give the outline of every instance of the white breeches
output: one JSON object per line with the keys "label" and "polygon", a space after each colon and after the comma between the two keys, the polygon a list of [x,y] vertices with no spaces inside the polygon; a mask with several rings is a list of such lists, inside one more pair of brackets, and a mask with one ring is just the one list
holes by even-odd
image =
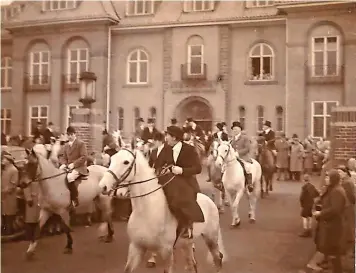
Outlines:
{"label": "white breeches", "polygon": [[80,175],[80,173],[76,170],[72,170],[71,172],[67,174],[68,183],[71,183],[75,181]]}

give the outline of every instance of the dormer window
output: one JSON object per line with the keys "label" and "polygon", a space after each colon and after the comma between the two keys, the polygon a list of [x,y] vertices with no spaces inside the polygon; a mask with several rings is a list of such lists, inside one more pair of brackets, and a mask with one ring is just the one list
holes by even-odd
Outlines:
{"label": "dormer window", "polygon": [[143,15],[147,15],[154,14],[154,0],[131,0],[126,2],[126,15],[128,16]]}
{"label": "dormer window", "polygon": [[270,6],[274,4],[274,1],[272,0],[250,0],[246,1],[246,6],[249,8],[257,7],[261,7]]}
{"label": "dormer window", "polygon": [[71,9],[76,8],[76,4],[77,4],[76,0],[67,1],[63,0],[58,1],[52,0],[44,0],[43,3],[43,10],[46,11],[53,11],[60,10]]}
{"label": "dormer window", "polygon": [[184,12],[190,12],[209,11],[213,11],[214,9],[214,5],[215,1],[213,0],[185,0],[184,3]]}

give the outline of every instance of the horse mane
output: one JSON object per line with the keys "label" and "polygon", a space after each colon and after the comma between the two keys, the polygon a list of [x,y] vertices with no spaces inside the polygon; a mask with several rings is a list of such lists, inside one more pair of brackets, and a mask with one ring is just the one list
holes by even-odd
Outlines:
{"label": "horse mane", "polygon": [[[136,149],[135,151],[136,155],[136,165],[141,168],[145,171],[145,173],[149,173],[153,175],[154,175],[154,171],[149,165],[149,163],[147,159],[141,151]],[[147,172],[146,171],[147,169]]]}
{"label": "horse mane", "polygon": [[[45,172],[50,171],[51,175],[56,175],[60,173],[60,170],[58,169],[49,161],[43,156],[35,151],[34,152],[35,154],[41,167],[42,171],[47,171]],[[49,167],[49,170],[48,169]]]}

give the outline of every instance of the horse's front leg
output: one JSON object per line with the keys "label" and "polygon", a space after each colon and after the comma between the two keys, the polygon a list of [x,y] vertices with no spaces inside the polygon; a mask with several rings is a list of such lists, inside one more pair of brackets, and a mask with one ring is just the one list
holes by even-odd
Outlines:
{"label": "horse's front leg", "polygon": [[131,242],[129,246],[127,263],[126,264],[124,271],[126,273],[130,273],[134,271],[139,265],[140,264],[145,253],[145,250],[142,248]]}
{"label": "horse's front leg", "polygon": [[59,214],[63,221],[64,227],[64,231],[66,235],[67,239],[67,243],[64,250],[64,254],[71,254],[73,251],[72,244],[73,246],[73,239],[70,233],[71,233],[70,222],[70,215],[68,210],[64,209],[57,213]]}
{"label": "horse's front leg", "polygon": [[231,225],[232,228],[238,227],[240,224],[241,223],[238,210],[239,208],[239,203],[244,193],[244,187],[243,187],[239,189],[238,188],[235,198],[231,204],[231,209],[233,213],[233,221]]}
{"label": "horse's front leg", "polygon": [[111,197],[100,195],[95,200],[95,202],[99,207],[102,213],[103,221],[106,222],[108,231],[105,240],[104,238],[104,242],[108,243],[113,241],[114,229],[113,230],[112,216],[112,212]]}
{"label": "horse's front leg", "polygon": [[37,245],[37,243],[40,237],[42,229],[45,224],[52,214],[52,213],[47,210],[43,209],[41,209],[40,212],[39,221],[38,225],[33,225],[29,224],[30,239],[30,244],[27,250],[26,254],[28,258],[30,258],[34,255]]}
{"label": "horse's front leg", "polygon": [[251,193],[248,193],[249,207],[249,219],[250,223],[255,223],[256,219],[256,209],[258,197],[258,193],[256,190]]}
{"label": "horse's front leg", "polygon": [[164,273],[173,273],[174,271],[174,252],[173,248],[163,248],[160,250],[160,254],[164,262]]}

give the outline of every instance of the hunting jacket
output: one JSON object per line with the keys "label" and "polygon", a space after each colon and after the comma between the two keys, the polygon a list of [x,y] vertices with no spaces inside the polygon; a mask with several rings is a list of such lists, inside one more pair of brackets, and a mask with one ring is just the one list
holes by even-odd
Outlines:
{"label": "hunting jacket", "polygon": [[88,158],[87,150],[86,146],[84,142],[78,139],[77,140],[76,138],[71,147],[69,143],[64,144],[63,155],[63,162],[62,164],[68,165],[72,163],[74,164],[74,168],[81,174],[83,175],[87,175],[88,174],[87,165],[87,156]]}
{"label": "hunting jacket", "polygon": [[231,144],[234,149],[234,150],[238,152],[240,158],[245,161],[250,162],[251,162],[251,142],[249,138],[245,133],[241,132],[239,136],[237,138],[236,136],[232,138],[231,143]]}

